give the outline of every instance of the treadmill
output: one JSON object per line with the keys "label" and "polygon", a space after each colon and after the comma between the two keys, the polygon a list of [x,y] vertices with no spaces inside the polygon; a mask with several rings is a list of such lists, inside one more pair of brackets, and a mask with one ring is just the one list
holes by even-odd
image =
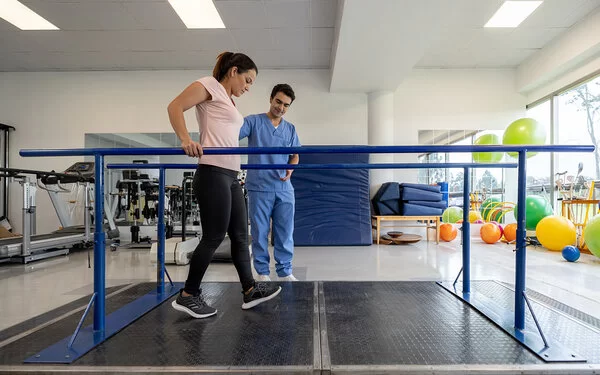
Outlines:
{"label": "treadmill", "polygon": [[[90,185],[93,181],[94,163],[77,163],[63,173],[11,168],[0,168],[0,177],[7,178],[12,178],[20,183],[23,189],[23,235],[0,239],[0,262],[17,261],[24,264],[33,261],[61,255],[66,255],[73,246],[79,245],[84,247],[89,246],[93,243],[90,231],[90,223],[91,203],[88,191]],[[52,191],[46,186],[55,184],[61,189],[62,183],[80,183],[86,185],[86,213],[83,227],[75,231],[61,230],[46,234],[36,234],[36,207],[35,198],[38,187],[49,192],[52,199]],[[28,175],[33,175],[37,178],[32,182]]]}

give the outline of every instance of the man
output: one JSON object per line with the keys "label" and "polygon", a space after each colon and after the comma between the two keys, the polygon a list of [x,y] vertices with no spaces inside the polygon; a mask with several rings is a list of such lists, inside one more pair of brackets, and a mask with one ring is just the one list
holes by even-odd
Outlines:
{"label": "man", "polygon": [[[260,281],[270,281],[270,258],[268,250],[268,235],[272,224],[272,231],[276,271],[280,281],[297,281],[292,272],[292,261],[294,248],[293,237],[295,203],[294,190],[290,180],[293,170],[284,171],[280,170],[248,170],[246,180],[246,188],[248,192],[252,242],[253,265]],[[269,112],[246,117],[240,132],[240,140],[247,137],[249,147],[299,147],[300,143],[294,125],[282,119],[295,98],[294,90],[287,84],[278,84],[271,91]],[[298,164],[299,160],[298,154],[290,155],[248,155],[248,164]]]}

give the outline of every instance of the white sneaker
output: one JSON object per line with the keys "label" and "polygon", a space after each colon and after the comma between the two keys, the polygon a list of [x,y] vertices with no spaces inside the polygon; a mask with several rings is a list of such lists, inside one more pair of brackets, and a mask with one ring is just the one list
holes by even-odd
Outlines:
{"label": "white sneaker", "polygon": [[264,282],[272,281],[271,280],[269,276],[269,275],[256,275],[258,276],[254,279],[257,281]]}
{"label": "white sneaker", "polygon": [[290,275],[283,277],[279,277],[279,281],[288,281],[292,282],[294,281],[298,281],[298,279],[293,276],[295,275],[291,274]]}

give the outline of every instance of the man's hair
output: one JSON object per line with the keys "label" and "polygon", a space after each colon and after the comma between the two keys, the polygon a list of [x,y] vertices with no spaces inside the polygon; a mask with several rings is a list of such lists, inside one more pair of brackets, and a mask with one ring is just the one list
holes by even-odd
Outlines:
{"label": "man's hair", "polygon": [[285,84],[278,84],[273,87],[271,94],[270,99],[274,98],[278,92],[281,92],[292,99],[290,105],[295,99],[295,94],[293,90],[290,85],[283,83]]}

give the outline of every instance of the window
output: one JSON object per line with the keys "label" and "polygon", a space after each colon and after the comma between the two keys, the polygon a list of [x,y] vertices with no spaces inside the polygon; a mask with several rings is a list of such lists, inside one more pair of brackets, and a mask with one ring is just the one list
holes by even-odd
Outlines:
{"label": "window", "polygon": [[[464,172],[462,168],[457,169],[449,169],[448,175],[449,191],[451,193],[461,193],[462,195],[464,184]],[[448,153],[447,163],[468,163],[472,162],[472,157],[471,153]],[[469,136],[461,140],[451,144],[453,145],[471,145],[473,140],[472,136]]]}
{"label": "window", "polygon": [[[434,168],[432,169],[419,169],[418,176],[418,182],[422,184],[436,184],[440,182],[446,181],[446,168]],[[432,153],[430,154],[419,155],[419,163],[445,163],[447,158],[445,153]]]}
{"label": "window", "polygon": [[598,145],[600,138],[600,77],[565,92],[557,97],[557,144],[577,145],[594,144],[597,150],[593,153],[556,153],[556,176],[557,186],[561,187],[557,198],[570,196],[571,190],[574,196],[581,198],[587,198],[587,182],[600,179],[600,152]]}
{"label": "window", "polygon": [[[473,180],[472,192],[476,193],[482,200],[483,197],[488,198],[493,196],[498,198],[503,202],[504,190],[503,185],[504,177],[504,173],[503,169],[497,168],[491,168],[487,169],[479,168],[475,168],[472,170]],[[500,144],[502,140],[503,131],[483,131],[475,134],[472,140],[476,141],[478,138],[487,134],[492,134],[497,136]],[[498,162],[501,162],[507,157],[503,153],[503,158]]]}
{"label": "window", "polygon": [[[550,192],[553,187],[553,182],[551,168],[551,154],[546,152],[535,155],[528,158],[526,167],[527,175],[527,195],[542,195],[550,200]],[[540,104],[527,109],[527,117],[533,118],[539,122],[544,126],[546,133],[546,144],[552,144],[551,131],[551,101],[547,100]],[[511,162],[516,160],[515,158],[507,157]]]}

